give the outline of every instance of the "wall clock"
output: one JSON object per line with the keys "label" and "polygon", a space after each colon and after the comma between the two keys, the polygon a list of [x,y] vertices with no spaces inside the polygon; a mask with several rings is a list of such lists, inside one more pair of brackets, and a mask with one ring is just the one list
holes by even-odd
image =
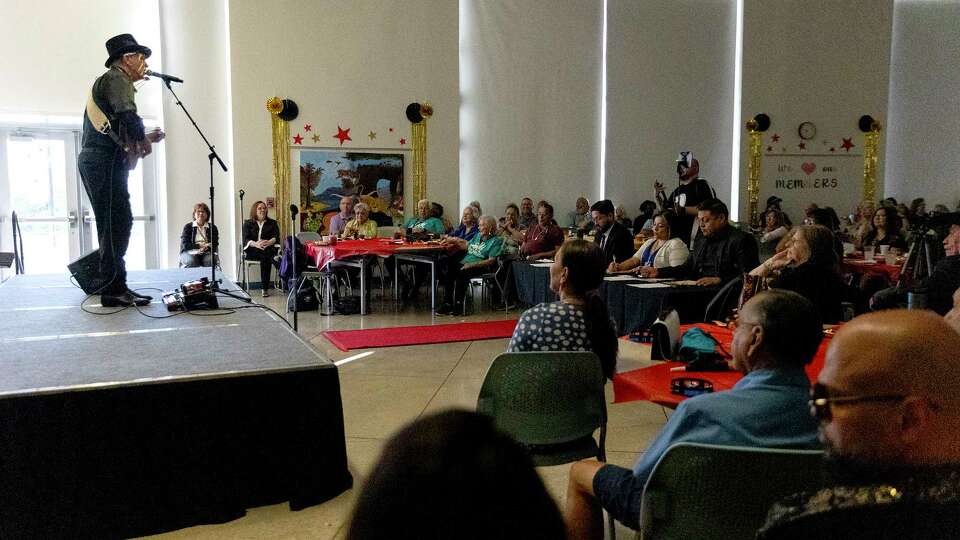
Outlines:
{"label": "wall clock", "polygon": [[816,126],[812,122],[806,121],[799,124],[798,129],[798,133],[801,139],[805,140],[809,140],[816,136]]}

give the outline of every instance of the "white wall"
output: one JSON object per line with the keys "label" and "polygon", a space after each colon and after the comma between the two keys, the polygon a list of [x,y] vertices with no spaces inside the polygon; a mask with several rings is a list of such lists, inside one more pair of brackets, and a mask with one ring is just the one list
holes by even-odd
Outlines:
{"label": "white wall", "polygon": [[501,214],[507,201],[518,202],[523,195],[552,202],[559,222],[563,221],[579,195],[595,201],[600,193],[600,138],[602,3],[570,0],[522,0],[491,2],[480,0],[461,0],[461,171],[460,198],[464,203],[477,199],[487,213]]}
{"label": "white wall", "polygon": [[[4,0],[0,5],[0,55],[0,111],[29,114],[82,116],[87,94],[95,78],[104,73],[107,56],[104,44],[110,37],[122,33],[132,33],[139,43],[151,47],[153,54],[147,63],[159,70],[162,65],[159,47],[158,0],[97,0],[93,2],[68,2],[60,0]],[[141,116],[154,119],[160,116],[159,85],[145,84],[138,90],[137,103]]]}
{"label": "white wall", "polygon": [[641,201],[654,199],[653,181],[659,177],[669,189],[677,184],[675,160],[680,150],[692,150],[701,163],[701,176],[709,181],[721,199],[729,203],[731,167],[736,13],[735,2],[730,0],[610,0],[608,6],[607,85],[606,197],[624,205],[629,216],[636,216]]}
{"label": "white wall", "polygon": [[894,4],[888,125],[885,133],[887,162],[885,184],[885,193],[902,201],[925,196],[929,210],[935,204],[942,203],[953,209],[960,197],[960,82],[960,2],[899,0]]}
{"label": "white wall", "polygon": [[[793,153],[828,153],[831,146],[838,154],[841,138],[852,138],[857,147],[851,152],[862,152],[863,139],[856,122],[862,114],[870,114],[886,125],[888,93],[892,0],[862,0],[855,2],[839,2],[832,0],[744,0],[742,114],[744,122],[758,112],[768,113],[774,123],[763,140],[766,147],[774,133],[781,136],[780,146]],[[810,182],[800,189],[775,189],[773,172],[768,172],[761,182],[761,208],[768,196],[775,193],[784,199],[784,208],[796,220],[805,204],[811,202],[835,207],[842,216],[860,198],[862,179],[862,161],[860,157],[858,173],[842,174],[837,189],[818,189]],[[744,129],[741,141],[740,208],[743,214],[747,208],[746,188],[749,141]],[[817,135],[804,151],[799,150],[798,124],[809,120],[817,126]],[[881,167],[878,173],[878,198],[882,192],[883,158],[881,145]],[[829,160],[836,162],[842,158],[818,157],[816,161]],[[765,169],[775,158],[764,157]],[[857,170],[851,161],[847,171]]]}
{"label": "white wall", "polygon": [[[274,95],[294,100],[299,106],[300,115],[291,125],[291,135],[320,135],[318,144],[305,137],[304,145],[340,148],[333,137],[338,125],[349,129],[353,141],[345,143],[343,150],[379,149],[393,151],[409,149],[410,125],[403,112],[410,101],[431,101],[436,112],[428,122],[427,195],[449,209],[457,207],[458,171],[458,104],[457,3],[451,0],[421,0],[404,2],[285,0],[266,3],[253,0],[230,0],[230,32],[233,130],[235,154],[235,188],[247,191],[246,203],[272,195],[271,124],[264,102]],[[407,210],[410,214],[412,184],[405,181]],[[405,151],[405,169],[412,168],[412,152]],[[294,190],[299,180],[298,171],[290,175]],[[378,132],[375,142],[367,138],[369,130]],[[297,157],[295,152],[290,164],[297,171]],[[307,134],[302,127],[311,123],[313,131]],[[401,136],[408,139],[406,146],[398,144]]]}
{"label": "white wall", "polygon": [[[232,275],[235,262],[235,246],[232,241],[237,229],[232,171],[233,163],[229,102],[229,66],[227,52],[228,39],[225,0],[164,0],[160,6],[160,14],[164,57],[171,73],[184,79],[184,83],[171,86],[231,171],[225,174],[215,162],[214,166],[215,196],[215,221],[221,238],[220,245],[221,267]],[[161,212],[168,217],[165,237],[161,249],[166,257],[166,266],[176,266],[178,262],[180,233],[184,224],[192,220],[192,207],[198,202],[209,202],[209,179],[208,150],[203,141],[169,92],[164,89],[164,113],[166,168],[165,208]]]}

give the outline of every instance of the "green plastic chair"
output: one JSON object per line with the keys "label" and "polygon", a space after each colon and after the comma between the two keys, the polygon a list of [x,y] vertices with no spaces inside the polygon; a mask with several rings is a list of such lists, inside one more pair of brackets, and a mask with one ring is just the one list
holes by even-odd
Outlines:
{"label": "green plastic chair", "polygon": [[670,447],[657,463],[645,486],[641,505],[639,538],[646,540],[659,539],[723,539],[727,540],[754,539],[772,504],[791,494],[816,489],[821,486],[823,452],[815,450],[795,450],[739,447],[689,443],[679,443]]}
{"label": "green plastic chair", "polygon": [[[528,450],[536,466],[556,465],[590,457],[605,461],[605,444],[607,415],[604,391],[605,380],[598,357],[593,352],[512,352],[501,354],[495,358],[486,375],[477,401],[477,412],[491,416],[499,429],[509,434]],[[599,428],[599,443],[592,435]]]}

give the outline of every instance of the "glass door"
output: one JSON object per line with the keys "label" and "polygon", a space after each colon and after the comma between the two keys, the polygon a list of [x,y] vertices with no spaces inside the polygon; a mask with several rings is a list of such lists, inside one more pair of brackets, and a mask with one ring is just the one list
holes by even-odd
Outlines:
{"label": "glass door", "polygon": [[[8,208],[17,213],[23,238],[25,272],[31,274],[66,272],[66,265],[71,261],[98,248],[95,219],[77,169],[80,133],[77,129],[23,128],[0,128],[0,142],[4,146],[0,154],[0,192],[0,208]],[[126,258],[127,268],[133,270],[157,267],[158,258],[157,226],[155,216],[156,177],[154,159],[148,158],[131,171],[128,182],[134,216],[134,225]]]}

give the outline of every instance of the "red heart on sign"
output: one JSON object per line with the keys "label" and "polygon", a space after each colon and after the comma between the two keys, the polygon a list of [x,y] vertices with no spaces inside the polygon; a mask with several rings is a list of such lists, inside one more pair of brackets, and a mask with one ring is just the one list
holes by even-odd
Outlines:
{"label": "red heart on sign", "polygon": [[808,162],[801,165],[801,169],[808,175],[813,173],[816,169],[816,164],[811,162]]}

